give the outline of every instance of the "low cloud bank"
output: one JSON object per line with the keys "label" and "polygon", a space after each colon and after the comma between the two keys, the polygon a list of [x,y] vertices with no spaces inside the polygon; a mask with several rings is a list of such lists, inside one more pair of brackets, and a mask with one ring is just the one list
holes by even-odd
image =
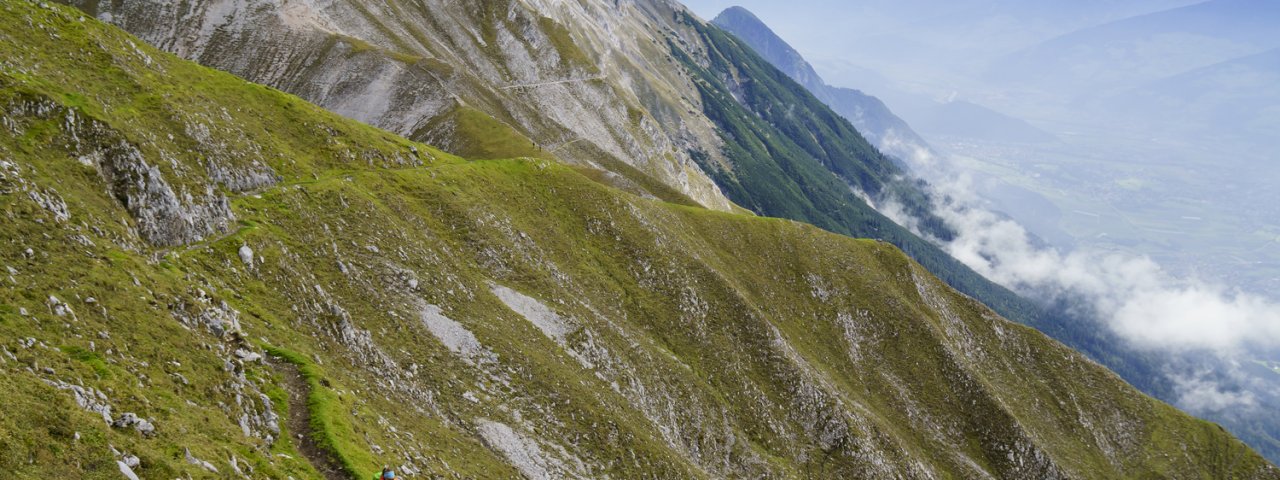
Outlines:
{"label": "low cloud bank", "polygon": [[1048,300],[1064,295],[1087,299],[1093,315],[1138,347],[1159,349],[1233,351],[1243,348],[1273,349],[1280,346],[1280,305],[1267,299],[1198,280],[1173,278],[1151,259],[1125,254],[1084,249],[1067,253],[1037,245],[1025,229],[1014,221],[981,208],[971,207],[976,203],[966,200],[962,190],[943,190],[936,213],[957,232],[956,239],[942,245],[950,254],[988,278],[1027,296]]}
{"label": "low cloud bank", "polygon": [[[1280,350],[1280,302],[1195,278],[1176,278],[1148,257],[1087,248],[1065,251],[1046,245],[1013,219],[987,209],[967,176],[951,169],[946,159],[922,149],[907,158],[912,169],[933,185],[935,214],[956,232],[952,241],[935,241],[947,252],[982,275],[1027,297],[1050,303],[1062,300],[1074,307],[1076,317],[1093,319],[1109,328],[1133,348],[1165,355],[1164,373],[1177,394],[1169,400],[1192,412],[1237,415],[1268,408],[1280,401],[1280,382],[1269,375],[1248,374],[1244,368],[1254,357],[1268,358]],[[920,235],[918,221],[891,199],[882,199],[877,210]]]}
{"label": "low cloud bank", "polygon": [[[1197,374],[1177,375],[1170,375],[1179,393],[1177,404],[1183,408],[1193,412],[1207,412],[1242,411],[1258,407],[1260,403],[1258,395],[1246,387],[1236,385],[1226,386],[1234,383],[1240,375],[1237,370],[1225,373],[1226,381],[1223,373],[1205,371]],[[1265,389],[1265,386],[1249,385],[1255,389]]]}
{"label": "low cloud bank", "polygon": [[[939,242],[948,253],[984,276],[1023,295],[1048,302],[1064,298],[1073,300],[1083,315],[1111,328],[1134,348],[1170,353],[1172,358],[1185,353],[1206,354],[1219,360],[1212,362],[1229,371],[1190,373],[1185,370],[1165,372],[1175,387],[1177,398],[1169,399],[1188,411],[1202,413],[1254,410],[1261,404],[1257,395],[1271,388],[1242,379],[1236,358],[1247,358],[1250,351],[1274,351],[1280,347],[1280,305],[1271,300],[1195,279],[1176,279],[1150,258],[1121,253],[1082,249],[1065,253],[1035,240],[1018,222],[980,207],[966,181],[961,178],[948,184],[937,184],[936,212],[957,234],[952,242]],[[889,217],[900,217],[906,227],[915,224],[890,202],[880,207]]]}

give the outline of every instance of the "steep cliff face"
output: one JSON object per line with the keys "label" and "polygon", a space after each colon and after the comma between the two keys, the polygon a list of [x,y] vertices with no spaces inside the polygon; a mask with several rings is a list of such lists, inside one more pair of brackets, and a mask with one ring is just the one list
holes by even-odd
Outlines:
{"label": "steep cliff face", "polygon": [[702,116],[686,79],[670,67],[663,43],[653,36],[671,30],[663,22],[675,7],[661,2],[548,1],[420,2],[210,0],[197,2],[76,0],[68,2],[103,20],[117,24],[154,45],[200,63],[293,93],[335,112],[474,158],[503,158],[526,155],[554,157],[574,163],[599,166],[641,183],[634,168],[712,209],[728,210],[729,203],[689,157],[690,147],[718,152],[714,128]]}
{"label": "steep cliff face", "polygon": [[1219,428],[1141,395],[1106,370],[1030,329],[1003,320],[978,303],[951,290],[890,245],[831,234],[806,225],[675,205],[610,188],[608,176],[539,159],[468,161],[331,114],[291,96],[177,59],[66,7],[16,1],[0,3],[0,264],[0,389],[0,469],[18,478],[332,478],[365,475],[388,463],[414,478],[1263,478],[1280,478],[1280,472]]}

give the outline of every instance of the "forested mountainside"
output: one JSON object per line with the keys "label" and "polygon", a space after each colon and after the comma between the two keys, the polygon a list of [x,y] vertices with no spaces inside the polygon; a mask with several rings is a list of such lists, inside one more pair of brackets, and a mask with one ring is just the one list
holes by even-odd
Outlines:
{"label": "forested mountainside", "polygon": [[1280,478],[1280,472],[1221,429],[1142,395],[1103,368],[1031,329],[1011,323],[949,288],[889,244],[835,235],[804,224],[679,205],[620,190],[603,172],[532,158],[468,161],[330,113],[295,97],[178,59],[73,9],[41,2],[0,2],[0,203],[4,274],[0,287],[0,383],[6,391],[0,423],[0,469],[17,478],[362,478],[385,464],[412,478],[939,478]]}
{"label": "forested mountainside", "polygon": [[832,109],[851,122],[856,129],[881,151],[904,161],[908,162],[920,155],[932,155],[931,148],[927,142],[880,100],[857,89],[828,85],[802,55],[776,34],[763,22],[747,9],[740,7],[730,7],[713,19],[712,23],[737,37],[772,65],[803,86]]}

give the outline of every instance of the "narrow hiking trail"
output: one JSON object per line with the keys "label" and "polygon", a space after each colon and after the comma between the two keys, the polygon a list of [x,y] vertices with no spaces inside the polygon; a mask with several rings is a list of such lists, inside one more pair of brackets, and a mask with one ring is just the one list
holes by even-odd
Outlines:
{"label": "narrow hiking trail", "polygon": [[574,83],[580,83],[606,79],[608,75],[600,74],[583,78],[575,78],[541,82],[520,84],[516,84],[499,87],[500,90],[507,90],[545,86]]}
{"label": "narrow hiking trail", "polygon": [[288,410],[286,424],[287,430],[298,452],[327,480],[350,480],[351,476],[344,472],[339,461],[329,452],[319,446],[312,434],[310,411],[307,404],[310,393],[310,387],[295,364],[269,355],[265,357],[269,365],[281,375],[283,381],[282,386],[288,394]]}

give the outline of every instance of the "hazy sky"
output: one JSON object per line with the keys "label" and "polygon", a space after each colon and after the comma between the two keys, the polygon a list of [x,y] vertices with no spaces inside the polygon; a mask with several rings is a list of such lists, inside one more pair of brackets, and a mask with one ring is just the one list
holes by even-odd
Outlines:
{"label": "hazy sky", "polygon": [[1089,0],[1051,1],[999,0],[688,0],[683,3],[708,21],[724,9],[736,5],[749,9],[807,58],[830,84],[859,88],[874,87],[874,81],[867,85],[869,74],[887,77],[899,87],[930,95],[947,95],[953,90],[981,90],[984,85],[980,80],[991,61],[1075,30],[1129,17],[1194,4],[1198,0]]}
{"label": "hazy sky", "polygon": [[[816,63],[832,57],[839,49],[829,48],[864,34],[863,25],[871,22],[858,22],[857,32],[841,26],[849,24],[849,19],[868,9],[852,7],[848,1],[817,0],[780,2],[775,0],[689,0],[682,2],[705,20],[710,20],[726,8],[733,6],[744,7],[756,14],[780,36],[798,50],[808,59]],[[888,19],[881,18],[878,23],[888,24]]]}

